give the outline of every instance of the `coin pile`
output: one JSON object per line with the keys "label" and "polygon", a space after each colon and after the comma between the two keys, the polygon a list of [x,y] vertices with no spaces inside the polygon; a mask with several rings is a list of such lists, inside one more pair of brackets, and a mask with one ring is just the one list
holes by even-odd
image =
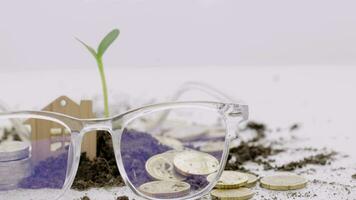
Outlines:
{"label": "coin pile", "polygon": [[0,143],[0,190],[5,190],[12,189],[16,188],[18,183],[24,178],[30,176],[31,170],[29,147],[28,143],[17,141],[8,141]]}
{"label": "coin pile", "polygon": [[[254,186],[258,180],[258,179],[255,175],[244,173],[233,171],[223,171],[223,172],[215,187],[211,192],[212,199],[236,200],[246,200],[251,198],[254,196],[254,192],[249,188]],[[217,172],[208,176],[207,179],[210,182],[214,182],[217,177]]]}
{"label": "coin pile", "polygon": [[209,154],[192,150],[171,150],[166,152],[152,156],[146,162],[145,167],[147,172],[155,181],[144,183],[138,188],[141,192],[152,197],[159,198],[175,198],[187,195],[191,190],[191,185],[185,181],[188,176],[196,176],[209,175],[216,172],[219,168],[219,161],[213,156]]}
{"label": "coin pile", "polygon": [[[245,200],[249,199],[253,197],[254,193],[250,188],[256,185],[258,178],[254,175],[246,173],[242,173],[233,171],[224,171],[220,178],[215,186],[216,189],[212,190],[211,193],[212,199],[237,200]],[[300,176],[294,174],[288,173],[283,173],[285,174],[280,174],[263,177],[260,181],[260,187],[271,190],[277,190],[281,191],[301,189],[306,187],[307,183],[306,179]],[[209,182],[213,182],[216,177],[216,173],[215,173],[208,176],[207,179]]]}

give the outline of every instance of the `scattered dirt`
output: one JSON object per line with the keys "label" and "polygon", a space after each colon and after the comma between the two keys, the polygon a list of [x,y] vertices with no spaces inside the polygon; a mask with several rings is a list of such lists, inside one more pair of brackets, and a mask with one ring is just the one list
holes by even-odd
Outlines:
{"label": "scattered dirt", "polygon": [[276,168],[277,170],[286,171],[292,171],[299,168],[302,168],[309,164],[319,165],[323,165],[330,164],[330,161],[336,153],[334,152],[330,152],[332,153],[322,153],[315,155],[307,157],[299,161],[294,161],[283,165]]}
{"label": "scattered dirt", "polygon": [[226,167],[227,170],[234,170],[247,171],[243,166],[244,163],[250,161],[260,164],[262,164],[267,168],[271,168],[271,165],[267,162],[260,159],[258,158],[266,158],[272,155],[275,155],[279,153],[284,151],[285,150],[277,149],[273,149],[272,147],[259,144],[255,144],[250,142],[242,142],[239,146],[230,150],[229,159],[229,161],[234,157],[235,157],[236,161],[234,162],[228,162],[227,166]]}
{"label": "scattered dirt", "polygon": [[300,124],[296,123],[292,125],[291,125],[289,129],[290,131],[294,131],[299,129],[300,128]]}
{"label": "scattered dirt", "polygon": [[[261,140],[262,140],[266,137],[266,133],[267,129],[266,125],[261,123],[255,122],[249,122],[246,127],[246,129],[254,130],[256,132],[256,136],[249,141],[243,142],[237,147],[231,149],[229,154],[228,163],[225,169],[230,170],[249,171],[243,167],[245,162],[251,161],[259,164],[263,165],[266,170],[272,168],[271,164],[267,161],[264,161],[260,158],[267,158],[272,155],[275,155],[284,151],[283,149],[275,149],[270,146],[268,146],[261,144]],[[235,161],[231,162],[234,157]]]}
{"label": "scattered dirt", "polygon": [[356,179],[356,174],[352,175],[352,178],[355,179]]}

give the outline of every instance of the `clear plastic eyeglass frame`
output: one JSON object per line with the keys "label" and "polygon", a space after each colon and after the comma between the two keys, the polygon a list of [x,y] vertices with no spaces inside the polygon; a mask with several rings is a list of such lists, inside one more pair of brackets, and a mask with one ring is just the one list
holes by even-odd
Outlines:
{"label": "clear plastic eyeglass frame", "polygon": [[[34,118],[53,121],[70,130],[70,141],[67,172],[64,184],[61,190],[61,195],[55,199],[60,199],[71,186],[77,173],[81,152],[81,146],[83,138],[86,134],[92,131],[103,131],[108,132],[111,136],[113,141],[121,141],[121,136],[126,126],[133,120],[147,114],[154,112],[180,108],[191,109],[197,108],[215,112],[220,115],[225,122],[226,126],[226,131],[225,142],[220,167],[214,180],[202,190],[194,194],[183,197],[172,199],[174,200],[197,199],[206,195],[214,186],[220,177],[224,169],[228,155],[230,142],[238,137],[238,124],[248,119],[248,105],[229,102],[230,99],[218,91],[203,85],[195,83],[189,83],[184,85],[173,97],[173,101],[177,99],[185,92],[191,89],[197,89],[212,95],[223,102],[203,101],[193,101],[175,102],[155,104],[142,107],[128,111],[110,118],[92,119],[80,119],[57,113],[38,111],[25,111],[5,113],[0,113],[0,119]],[[154,198],[146,195],[139,191],[130,181],[125,171],[120,149],[120,142],[113,142],[114,151],[118,168],[125,184],[131,189],[130,197],[137,199],[144,199],[159,200],[159,198]],[[165,111],[161,118],[165,117]]]}

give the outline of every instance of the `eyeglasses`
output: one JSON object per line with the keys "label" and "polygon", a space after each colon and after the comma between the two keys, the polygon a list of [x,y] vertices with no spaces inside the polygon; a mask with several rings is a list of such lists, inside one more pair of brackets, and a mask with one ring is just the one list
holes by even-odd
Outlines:
{"label": "eyeglasses", "polygon": [[[0,199],[28,199],[32,196],[36,199],[59,199],[72,185],[78,168],[81,152],[81,146],[86,144],[82,142],[84,136],[94,131],[107,132],[112,136],[113,147],[118,168],[125,183],[131,190],[133,196],[137,199],[197,199],[207,194],[215,185],[223,170],[227,160],[230,142],[237,137],[238,124],[248,118],[248,106],[243,104],[201,101],[187,101],[156,104],[134,109],[110,118],[100,119],[80,119],[57,113],[31,111],[4,113],[0,114],[0,127],[3,131],[2,138],[9,136],[14,123],[20,124],[22,128],[16,132],[23,131],[28,133],[27,142],[15,141],[0,141]],[[16,133],[14,140],[19,139]]]}

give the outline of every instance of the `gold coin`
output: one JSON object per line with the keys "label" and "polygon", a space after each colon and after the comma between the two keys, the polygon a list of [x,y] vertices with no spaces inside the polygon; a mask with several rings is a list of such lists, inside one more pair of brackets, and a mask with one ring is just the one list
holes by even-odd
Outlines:
{"label": "gold coin", "polygon": [[184,148],[184,147],[183,143],[178,140],[174,138],[163,136],[154,136],[159,142],[160,143],[164,145],[168,146],[176,150],[183,150]]}
{"label": "gold coin", "polygon": [[215,172],[219,169],[219,161],[213,156],[209,154],[195,151],[185,151],[176,155],[174,159],[174,165],[177,171],[182,174],[187,176],[190,175],[208,175]]}
{"label": "gold coin", "polygon": [[248,173],[242,173],[244,174],[248,177],[248,181],[244,187],[246,187],[250,188],[255,186],[259,178],[255,175]]}
{"label": "gold coin", "polygon": [[[229,189],[238,188],[247,184],[249,177],[245,174],[239,172],[233,171],[223,171],[223,172],[220,178],[216,184],[215,187],[221,189]],[[208,181],[211,182],[214,180],[217,174],[218,173],[212,173],[214,174],[210,174],[207,178]]]}
{"label": "gold coin", "polygon": [[251,190],[247,188],[239,188],[237,189],[227,189],[229,190],[223,189],[215,189],[211,191],[211,193],[212,199],[227,200],[246,200],[250,199],[254,196],[254,192]]}
{"label": "gold coin", "polygon": [[140,191],[145,194],[152,197],[159,198],[175,198],[184,196],[190,193],[190,184],[186,183],[187,182],[175,181],[152,181],[154,182],[150,182],[142,184],[139,188]]}
{"label": "gold coin", "polygon": [[217,142],[208,142],[203,145],[200,147],[200,151],[206,152],[210,153],[208,152],[217,152],[222,151],[224,150],[225,142],[223,141],[219,141]]}
{"label": "gold coin", "polygon": [[261,186],[261,187],[272,190],[282,190],[280,191],[291,190],[301,189],[305,187],[306,187],[307,183],[306,179],[298,175],[292,174],[281,174],[277,175],[267,176],[260,180]]}
{"label": "gold coin", "polygon": [[178,181],[184,180],[185,178],[181,175],[176,172],[174,168],[173,162],[174,158],[180,151],[171,150],[164,153],[153,156],[147,160],[145,166],[146,170],[151,177],[157,180]]}

